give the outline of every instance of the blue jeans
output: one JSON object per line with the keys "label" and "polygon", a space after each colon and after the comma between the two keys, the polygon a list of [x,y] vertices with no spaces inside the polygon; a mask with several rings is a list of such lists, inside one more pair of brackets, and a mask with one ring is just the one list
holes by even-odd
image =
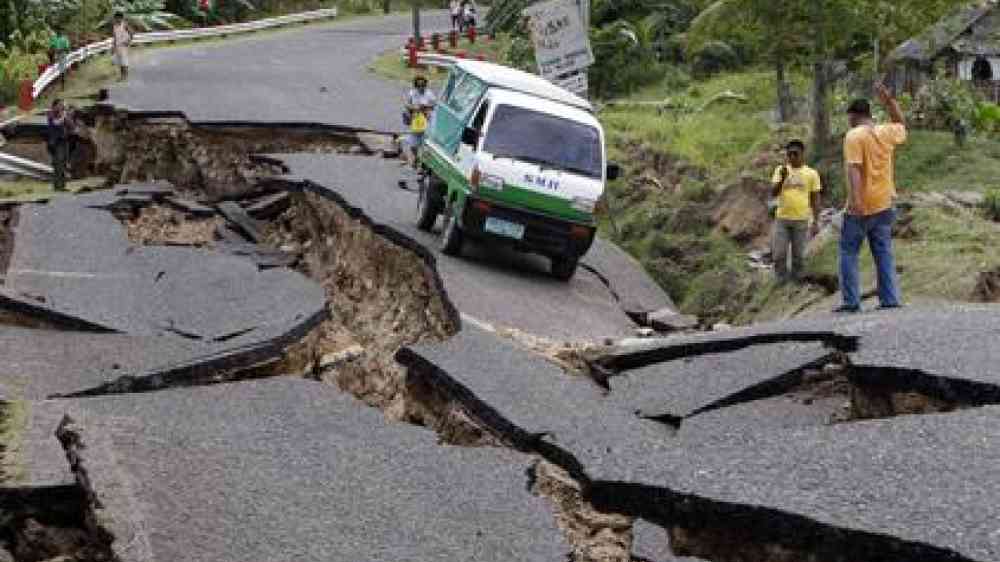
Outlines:
{"label": "blue jeans", "polygon": [[866,238],[876,266],[877,276],[878,297],[882,306],[897,306],[901,304],[901,297],[897,280],[892,239],[892,229],[896,216],[894,208],[876,214],[865,216],[854,216],[845,214],[840,241],[840,283],[844,305],[850,307],[860,307],[860,292],[859,255],[861,247]]}

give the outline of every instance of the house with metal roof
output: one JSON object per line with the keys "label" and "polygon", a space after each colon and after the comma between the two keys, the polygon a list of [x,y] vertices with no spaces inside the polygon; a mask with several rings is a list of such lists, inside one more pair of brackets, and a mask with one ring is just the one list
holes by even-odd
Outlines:
{"label": "house with metal roof", "polygon": [[936,68],[942,68],[947,76],[967,81],[994,102],[1000,102],[1000,6],[996,0],[978,0],[956,10],[920,35],[905,42],[892,52],[889,59],[890,74],[889,81],[897,92],[907,92],[914,95],[924,83],[933,77]]}

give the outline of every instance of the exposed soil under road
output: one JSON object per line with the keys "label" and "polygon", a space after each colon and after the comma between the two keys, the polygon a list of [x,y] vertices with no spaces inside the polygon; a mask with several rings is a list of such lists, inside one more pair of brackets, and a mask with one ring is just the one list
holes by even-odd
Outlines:
{"label": "exposed soil under road", "polygon": [[225,222],[218,216],[201,219],[193,219],[179,211],[162,206],[149,206],[140,210],[136,217],[124,221],[130,241],[140,245],[162,244],[171,245],[202,246],[210,245],[214,239],[214,233],[217,227]]}

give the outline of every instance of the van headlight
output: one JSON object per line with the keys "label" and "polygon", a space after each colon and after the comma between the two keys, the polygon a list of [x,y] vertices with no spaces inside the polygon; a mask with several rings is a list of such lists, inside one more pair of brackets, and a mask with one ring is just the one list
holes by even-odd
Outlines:
{"label": "van headlight", "polygon": [[583,197],[574,197],[571,203],[571,207],[576,210],[587,213],[593,213],[597,204],[597,200]]}
{"label": "van headlight", "polygon": [[498,191],[502,191],[504,188],[503,178],[499,176],[486,174],[481,177],[480,184],[480,188]]}

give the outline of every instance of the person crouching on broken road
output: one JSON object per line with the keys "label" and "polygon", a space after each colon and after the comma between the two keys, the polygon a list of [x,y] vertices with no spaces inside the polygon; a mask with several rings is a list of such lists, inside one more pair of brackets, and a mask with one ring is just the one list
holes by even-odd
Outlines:
{"label": "person crouching on broken road", "polygon": [[128,77],[129,61],[128,52],[128,48],[132,40],[132,33],[125,19],[123,11],[115,11],[112,30],[113,50],[113,64],[120,68],[120,76],[122,81],[126,81]]}
{"label": "person crouching on broken road", "polygon": [[409,127],[410,131],[405,143],[407,161],[414,169],[418,169],[417,156],[434,108],[437,102],[435,94],[428,87],[428,81],[424,76],[418,75],[414,80],[412,89],[408,92],[405,103],[404,116],[404,123]]}
{"label": "person crouching on broken road", "polygon": [[[776,277],[779,283],[784,283],[790,280],[797,282],[801,279],[806,244],[809,237],[817,235],[819,223],[821,181],[818,173],[812,168],[804,164],[805,144],[799,140],[792,140],[786,146],[786,162],[775,170],[772,181],[772,196],[779,199],[773,231],[772,252]],[[791,249],[791,273],[788,269],[789,249]]]}

